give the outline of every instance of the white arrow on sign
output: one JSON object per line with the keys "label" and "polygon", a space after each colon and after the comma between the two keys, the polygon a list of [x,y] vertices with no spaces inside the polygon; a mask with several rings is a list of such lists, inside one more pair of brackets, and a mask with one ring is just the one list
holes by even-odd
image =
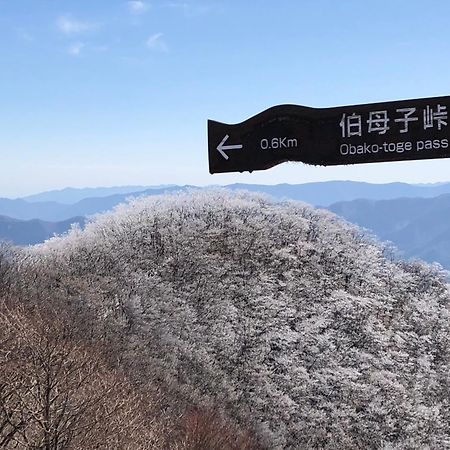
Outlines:
{"label": "white arrow on sign", "polygon": [[229,160],[229,156],[224,152],[227,150],[236,150],[244,148],[242,144],[232,145],[224,145],[227,140],[228,140],[229,136],[230,135],[226,135],[217,147],[218,152],[222,155],[225,160]]}

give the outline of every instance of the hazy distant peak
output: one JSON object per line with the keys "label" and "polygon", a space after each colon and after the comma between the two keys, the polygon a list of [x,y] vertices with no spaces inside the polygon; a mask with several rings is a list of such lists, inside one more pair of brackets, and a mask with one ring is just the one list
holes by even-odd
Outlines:
{"label": "hazy distant peak", "polygon": [[135,185],[137,186],[124,186],[102,187],[97,187],[75,188],[69,187],[58,190],[53,190],[22,197],[22,199],[31,202],[42,202],[53,201],[65,204],[73,204],[86,198],[92,197],[97,198],[113,195],[139,192],[151,189],[159,189],[174,186],[172,185],[146,186]]}

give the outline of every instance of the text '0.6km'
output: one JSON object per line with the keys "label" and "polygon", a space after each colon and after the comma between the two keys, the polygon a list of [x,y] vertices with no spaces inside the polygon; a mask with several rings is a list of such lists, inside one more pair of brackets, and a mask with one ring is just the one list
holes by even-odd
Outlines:
{"label": "text '0.6km'", "polygon": [[281,105],[273,107],[241,123],[231,125],[209,120],[208,126],[209,173],[237,172],[263,170],[287,161],[299,161],[307,164],[320,165],[341,165],[406,160],[412,160],[450,157],[450,128],[448,124],[448,112],[450,108],[450,96],[429,98],[328,108],[313,108],[296,105]]}

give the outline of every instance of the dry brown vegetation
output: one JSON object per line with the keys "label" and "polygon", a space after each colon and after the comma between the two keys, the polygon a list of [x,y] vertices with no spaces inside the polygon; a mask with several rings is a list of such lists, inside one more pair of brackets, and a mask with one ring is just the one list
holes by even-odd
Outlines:
{"label": "dry brown vegetation", "polygon": [[142,449],[213,450],[251,450],[259,448],[249,434],[240,430],[227,419],[209,411],[196,408],[176,396],[176,387],[168,386],[165,390],[154,381],[149,367],[134,371],[119,337],[115,333],[114,326],[98,320],[94,315],[58,295],[52,297],[52,292],[58,292],[51,275],[41,268],[21,271],[11,248],[2,248],[0,254],[0,448],[36,450],[83,449],[109,449],[138,450]]}

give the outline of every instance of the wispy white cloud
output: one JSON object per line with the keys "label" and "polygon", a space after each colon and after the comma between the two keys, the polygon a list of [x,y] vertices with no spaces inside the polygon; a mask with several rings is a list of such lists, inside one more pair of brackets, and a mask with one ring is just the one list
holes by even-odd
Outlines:
{"label": "wispy white cloud", "polygon": [[127,2],[129,10],[132,14],[142,14],[148,11],[150,7],[149,3],[146,2],[141,0],[132,0]]}
{"label": "wispy white cloud", "polygon": [[161,33],[156,33],[149,37],[146,42],[146,46],[150,49],[163,52],[167,52],[168,50],[168,46],[165,41],[164,39],[164,35]]}
{"label": "wispy white cloud", "polygon": [[92,49],[93,50],[96,52],[100,52],[103,53],[108,51],[110,47],[107,45],[95,45],[97,46],[93,46]]}
{"label": "wispy white cloud", "polygon": [[18,37],[23,41],[29,43],[33,42],[35,40],[34,36],[24,29],[21,28],[16,30]]}
{"label": "wispy white cloud", "polygon": [[98,25],[90,22],[82,21],[77,20],[69,16],[60,16],[57,21],[57,28],[63,33],[67,35],[72,35],[81,34],[92,31],[96,30],[98,27]]}
{"label": "wispy white cloud", "polygon": [[73,56],[80,56],[83,49],[84,49],[85,45],[85,44],[81,42],[78,42],[71,45],[68,50],[68,53]]}
{"label": "wispy white cloud", "polygon": [[170,1],[164,4],[165,6],[170,8],[175,9],[182,11],[185,15],[189,17],[200,16],[208,14],[213,12],[218,9],[217,5],[195,3],[190,1],[180,1],[174,0],[176,1]]}

